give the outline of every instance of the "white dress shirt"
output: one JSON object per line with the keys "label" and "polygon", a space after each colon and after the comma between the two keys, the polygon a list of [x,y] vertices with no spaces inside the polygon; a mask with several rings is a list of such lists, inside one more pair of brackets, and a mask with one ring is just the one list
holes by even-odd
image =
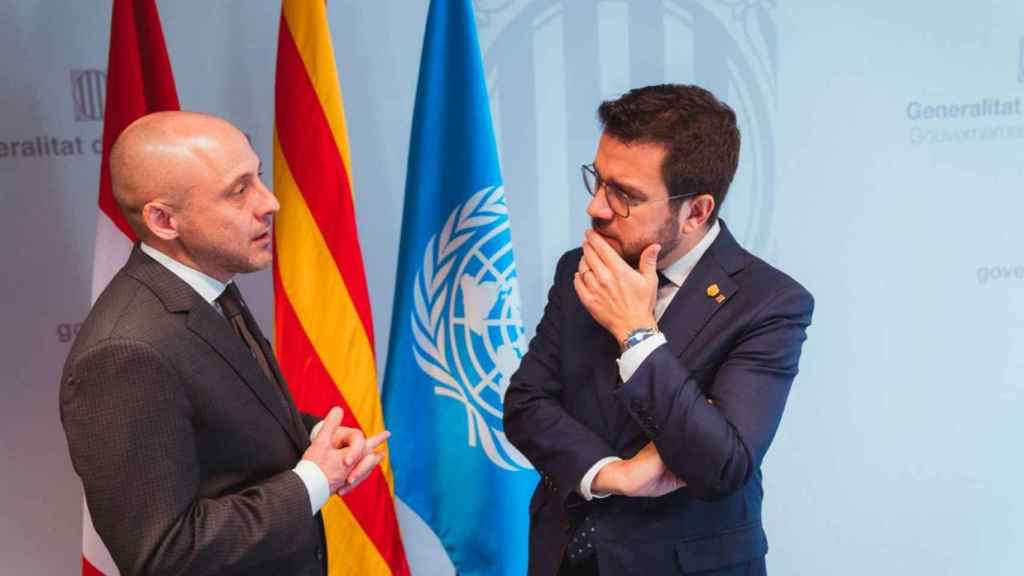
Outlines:
{"label": "white dress shirt", "polygon": [[[223,316],[220,306],[216,301],[223,292],[227,285],[174,259],[160,251],[141,242],[140,249],[174,274],[195,290],[201,297]],[[330,495],[330,487],[325,474],[316,464],[308,460],[300,460],[293,469],[302,481],[306,488],[310,499],[312,513],[314,516],[327,501]]]}
{"label": "white dress shirt", "polygon": [[[658,289],[657,297],[654,309],[655,317],[659,320],[688,276],[709,247],[719,235],[721,228],[717,219],[698,244],[678,260],[660,271],[671,282]],[[626,350],[617,361],[622,382],[627,382],[644,361],[653,351],[667,342],[664,334],[659,332]],[[586,473],[581,480],[578,490],[585,500],[608,497],[608,493],[593,493],[591,489],[594,479],[601,469],[609,463],[622,460],[620,457],[610,456],[597,461]]]}

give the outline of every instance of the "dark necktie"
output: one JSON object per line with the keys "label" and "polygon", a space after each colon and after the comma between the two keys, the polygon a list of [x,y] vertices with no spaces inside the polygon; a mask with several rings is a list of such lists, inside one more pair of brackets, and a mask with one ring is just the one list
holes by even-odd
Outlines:
{"label": "dark necktie", "polygon": [[226,317],[236,333],[244,341],[270,383],[276,392],[279,400],[286,413],[290,415],[291,411],[288,402],[271,366],[266,353],[260,344],[263,340],[263,336],[258,326],[248,310],[235,283],[229,283],[217,301],[220,305]]}
{"label": "dark necktie", "polygon": [[673,283],[668,277],[664,275],[662,271],[659,270],[657,273],[658,277],[658,290],[668,285],[672,285]]}

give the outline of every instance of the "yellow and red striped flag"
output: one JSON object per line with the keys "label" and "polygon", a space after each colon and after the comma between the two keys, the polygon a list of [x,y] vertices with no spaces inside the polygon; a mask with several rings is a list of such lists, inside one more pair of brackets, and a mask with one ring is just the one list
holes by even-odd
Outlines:
{"label": "yellow and red striped flag", "polygon": [[[323,416],[334,404],[343,406],[346,426],[358,427],[368,436],[384,430],[376,373],[371,309],[356,226],[350,157],[342,99],[327,21],[325,3],[305,0],[284,0],[280,24],[275,89],[274,188],[282,206],[275,225],[274,285],[275,289],[275,344],[280,365],[300,410]],[[342,498],[332,496],[323,510],[327,539],[329,575],[408,575],[409,571],[396,518],[390,460],[386,458],[362,485]]]}

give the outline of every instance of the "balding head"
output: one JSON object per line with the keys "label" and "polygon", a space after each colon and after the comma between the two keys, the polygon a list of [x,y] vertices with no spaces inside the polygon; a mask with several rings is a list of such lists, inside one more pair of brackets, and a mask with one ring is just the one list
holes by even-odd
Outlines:
{"label": "balding head", "polygon": [[269,264],[271,255],[271,222],[280,205],[260,179],[260,161],[244,134],[225,120],[208,115],[185,112],[159,112],[140,118],[124,130],[115,143],[111,153],[110,164],[113,193],[123,213],[142,241],[181,262],[224,282],[237,273],[257,270]]}
{"label": "balding head", "polygon": [[211,150],[218,147],[225,141],[245,139],[244,135],[228,122],[215,116],[183,111],[166,111],[149,114],[133,122],[120,134],[111,150],[110,165],[112,188],[115,199],[131,226],[143,240],[153,236],[144,223],[141,211],[147,203],[157,201],[171,207],[179,207],[188,201],[188,191],[194,187],[201,174],[212,169],[210,158]]}

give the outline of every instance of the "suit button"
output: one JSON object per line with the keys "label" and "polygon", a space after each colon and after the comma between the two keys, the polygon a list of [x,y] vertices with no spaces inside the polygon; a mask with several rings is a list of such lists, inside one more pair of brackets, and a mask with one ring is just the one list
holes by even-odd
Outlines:
{"label": "suit button", "polygon": [[322,548],[318,545],[315,550],[315,558],[319,561],[323,561],[324,556]]}

